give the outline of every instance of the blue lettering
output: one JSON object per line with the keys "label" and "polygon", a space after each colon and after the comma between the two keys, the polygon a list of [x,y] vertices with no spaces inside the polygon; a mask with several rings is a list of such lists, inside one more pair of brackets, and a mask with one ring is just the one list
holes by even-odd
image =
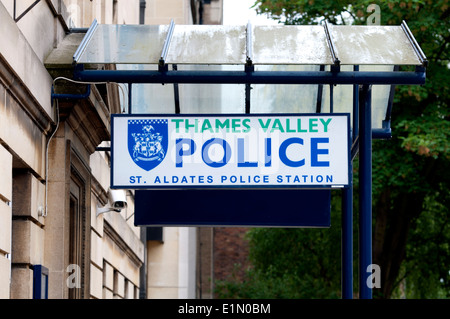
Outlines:
{"label": "blue lettering", "polygon": [[271,165],[272,158],[271,149],[271,138],[267,138],[265,139],[266,143],[265,162],[265,167],[270,167]]}
{"label": "blue lettering", "polygon": [[319,161],[318,159],[318,155],[323,154],[329,154],[329,153],[328,149],[319,149],[318,146],[319,143],[329,143],[329,138],[311,138],[311,166],[314,167],[329,167],[329,161]]}
{"label": "blue lettering", "polygon": [[[176,142],[176,167],[181,167],[183,166],[182,157],[187,155],[191,155],[195,152],[196,148],[196,144],[195,144],[194,140],[185,138],[187,139],[177,139]],[[183,150],[183,145],[189,145],[189,147],[187,150]]]}
{"label": "blue lettering", "polygon": [[[220,138],[213,138],[205,142],[202,148],[202,158],[205,164],[209,166],[214,168],[218,168],[222,167],[228,163],[231,157],[231,148],[229,144],[224,140]],[[223,146],[222,147],[224,151],[224,155],[221,161],[216,162],[212,161],[210,157],[209,156],[209,148],[215,144],[219,144],[217,145]]]}
{"label": "blue lettering", "polygon": [[257,167],[259,163],[255,162],[246,162],[245,159],[245,150],[244,148],[245,144],[245,140],[242,138],[238,138],[238,167]]}
{"label": "blue lettering", "polygon": [[130,176],[130,184],[138,183],[142,182],[141,181],[142,176]]}
{"label": "blue lettering", "polygon": [[293,161],[287,158],[286,151],[288,147],[292,144],[298,144],[303,145],[303,139],[297,137],[295,138],[289,138],[284,141],[283,142],[280,146],[279,153],[280,160],[286,165],[290,167],[300,167],[304,165],[305,165],[305,159],[304,159],[297,161]]}

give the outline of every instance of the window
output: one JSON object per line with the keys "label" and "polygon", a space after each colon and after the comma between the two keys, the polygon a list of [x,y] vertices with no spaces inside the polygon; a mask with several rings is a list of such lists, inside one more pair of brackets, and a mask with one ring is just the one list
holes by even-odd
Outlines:
{"label": "window", "polygon": [[69,287],[69,299],[80,299],[89,298],[90,294],[90,279],[89,275],[90,271],[90,214],[88,210],[90,203],[90,171],[72,148],[70,155],[71,159],[70,192],[69,197],[69,232],[69,252],[68,265],[78,269],[75,280],[78,284],[73,287]]}

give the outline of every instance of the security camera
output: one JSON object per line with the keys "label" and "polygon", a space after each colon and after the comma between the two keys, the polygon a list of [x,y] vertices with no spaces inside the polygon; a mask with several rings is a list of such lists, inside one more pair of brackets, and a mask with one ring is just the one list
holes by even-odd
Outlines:
{"label": "security camera", "polygon": [[109,201],[108,204],[104,207],[97,207],[97,216],[103,213],[109,212],[112,211],[120,213],[122,209],[126,208],[127,205],[126,192],[125,190],[117,190],[109,189],[108,194]]}
{"label": "security camera", "polygon": [[124,209],[127,205],[126,193],[125,190],[116,190],[110,189],[109,192],[109,200],[111,205],[114,210],[118,210],[120,213],[120,210]]}

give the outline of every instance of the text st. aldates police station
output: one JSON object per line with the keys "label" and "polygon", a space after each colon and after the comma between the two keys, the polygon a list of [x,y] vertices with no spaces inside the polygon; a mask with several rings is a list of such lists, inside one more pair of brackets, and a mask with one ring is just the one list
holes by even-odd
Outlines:
{"label": "text st. aldates police station", "polygon": [[348,184],[348,158],[349,154],[348,129],[349,116],[345,114],[290,115],[257,115],[253,116],[223,115],[209,116],[195,115],[113,116],[112,131],[112,187],[141,188],[168,187],[172,188],[185,187],[304,187],[341,187]]}

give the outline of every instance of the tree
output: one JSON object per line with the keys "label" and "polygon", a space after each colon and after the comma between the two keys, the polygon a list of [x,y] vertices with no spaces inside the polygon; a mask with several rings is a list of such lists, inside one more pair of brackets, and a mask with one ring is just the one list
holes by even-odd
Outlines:
{"label": "tree", "polygon": [[332,228],[328,229],[271,228],[255,228],[250,230],[247,235],[250,245],[250,260],[253,268],[246,269],[246,280],[242,281],[233,276],[225,281],[216,282],[216,293],[223,298],[255,298],[262,299],[266,298],[279,299],[338,298],[340,294],[340,249],[339,245],[340,239],[340,217],[337,209],[340,204],[340,198],[332,195],[332,211],[331,220]]}
{"label": "tree", "polygon": [[[404,295],[412,297],[450,297],[449,205],[450,159],[448,144],[450,130],[449,97],[449,44],[450,36],[448,19],[450,12],[447,0],[433,1],[420,0],[398,1],[377,1],[380,8],[381,25],[399,25],[405,20],[429,60],[426,85],[420,86],[397,86],[396,91],[392,119],[393,138],[388,141],[373,141],[373,214],[374,218],[373,261],[381,267],[381,289],[374,290],[374,297],[387,298]],[[255,268],[250,271],[255,278],[281,278],[285,282],[295,283],[304,288],[304,276],[299,276],[300,271],[267,260],[272,251],[278,252],[278,259],[283,259],[278,243],[291,242],[291,246],[296,248],[300,258],[313,261],[317,270],[327,265],[327,261],[318,259],[319,250],[308,256],[308,249],[315,249],[310,240],[324,240],[323,245],[331,245],[339,251],[339,242],[333,232],[339,232],[339,228],[334,226],[327,232],[320,233],[321,239],[310,233],[301,239],[297,233],[304,234],[303,230],[290,230],[286,231],[274,229],[252,230],[249,235],[251,246],[251,257]],[[263,0],[257,0],[254,5],[259,13],[263,13],[286,24],[317,24],[325,20],[337,24],[364,24],[372,12],[366,10],[373,1]],[[318,273],[322,286],[333,287],[322,296],[333,296],[332,290],[340,289],[339,280],[328,285],[326,280],[337,280]],[[280,236],[270,249],[268,241],[271,236]],[[289,269],[293,275],[289,280],[287,272],[280,273],[280,269]],[[358,178],[355,174],[355,193],[357,197]]]}

